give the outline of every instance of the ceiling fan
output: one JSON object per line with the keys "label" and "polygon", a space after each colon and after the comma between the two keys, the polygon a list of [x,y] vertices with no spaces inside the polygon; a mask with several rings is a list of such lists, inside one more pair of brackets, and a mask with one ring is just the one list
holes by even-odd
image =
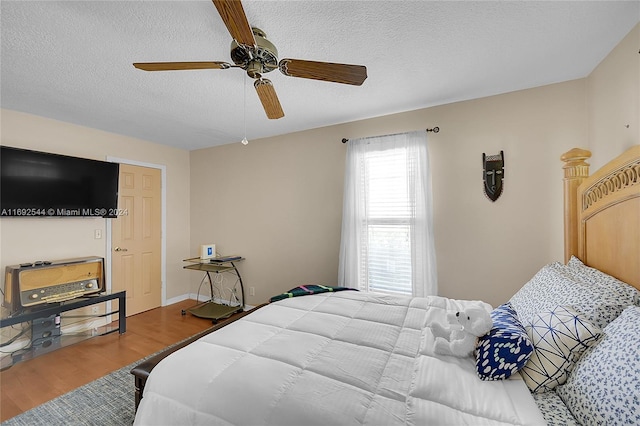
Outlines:
{"label": "ceiling fan", "polygon": [[282,118],[284,114],[272,82],[261,75],[278,69],[286,76],[320,80],[324,81],[355,85],[361,85],[367,77],[366,67],[359,65],[342,64],[286,58],[278,61],[278,55],[276,47],[266,38],[266,34],[258,28],[252,28],[249,24],[240,0],[212,0],[233,39],[231,43],[231,58],[235,65],[225,62],[216,61],[202,62],[169,62],[133,63],[134,67],[147,71],[157,71],[240,68],[246,71],[249,77],[255,79],[254,86],[268,118],[273,119]]}

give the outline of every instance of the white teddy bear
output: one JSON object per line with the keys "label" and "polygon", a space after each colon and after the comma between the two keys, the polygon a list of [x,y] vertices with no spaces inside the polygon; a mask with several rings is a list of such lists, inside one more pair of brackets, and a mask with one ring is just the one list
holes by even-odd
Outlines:
{"label": "white teddy bear", "polygon": [[478,307],[468,307],[462,311],[447,313],[448,326],[444,326],[438,323],[434,323],[431,327],[435,340],[434,352],[443,355],[451,355],[461,357],[468,356],[472,354],[476,346],[477,338],[487,333],[491,330],[493,324],[490,314],[486,309]]}

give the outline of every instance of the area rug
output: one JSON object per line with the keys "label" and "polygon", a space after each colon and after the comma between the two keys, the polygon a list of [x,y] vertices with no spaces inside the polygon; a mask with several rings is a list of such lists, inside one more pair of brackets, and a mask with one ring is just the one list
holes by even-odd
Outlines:
{"label": "area rug", "polygon": [[69,426],[91,425],[102,426],[131,426],[135,416],[135,392],[134,377],[130,372],[134,367],[143,361],[154,356],[159,353],[194,337],[194,335],[173,344],[162,350],[152,354],[100,378],[5,421],[0,426],[28,426],[47,425],[56,426],[60,425]]}
{"label": "area rug", "polygon": [[57,425],[87,425],[114,426],[125,425],[130,426],[133,422],[135,414],[134,391],[134,377],[129,371],[142,360],[140,360],[47,402],[3,422],[2,425],[12,426]]}

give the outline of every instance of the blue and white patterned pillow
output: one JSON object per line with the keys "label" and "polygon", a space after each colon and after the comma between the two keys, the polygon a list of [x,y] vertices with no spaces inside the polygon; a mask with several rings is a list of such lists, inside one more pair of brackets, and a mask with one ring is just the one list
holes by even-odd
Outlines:
{"label": "blue and white patterned pillow", "polygon": [[556,391],[575,417],[581,424],[632,425],[640,425],[640,408],[639,404],[640,386],[640,307],[632,306],[624,310],[622,314],[603,330],[603,337],[599,343],[586,351],[575,366],[565,384],[557,387]]}
{"label": "blue and white patterned pillow", "polygon": [[509,377],[518,371],[525,365],[533,350],[532,344],[510,303],[506,303],[494,309],[491,313],[493,325],[489,333],[480,337],[475,353],[477,374],[483,380],[501,380]]}
{"label": "blue and white patterned pillow", "polygon": [[575,310],[585,315],[588,320],[601,329],[614,319],[628,306],[633,304],[638,291],[629,285],[622,282],[595,269],[577,265],[579,260],[575,257],[568,267],[556,261],[546,265],[509,300],[516,311],[520,320],[524,324],[529,324],[538,313],[554,310],[558,306],[573,306]]}
{"label": "blue and white patterned pillow", "polygon": [[579,358],[587,348],[596,343],[601,334],[601,330],[586,319],[584,315],[569,307],[560,306],[553,310],[537,315],[531,324],[525,327],[534,347],[534,353],[520,372],[525,382],[531,391],[535,393],[546,392],[565,382],[569,373]]}

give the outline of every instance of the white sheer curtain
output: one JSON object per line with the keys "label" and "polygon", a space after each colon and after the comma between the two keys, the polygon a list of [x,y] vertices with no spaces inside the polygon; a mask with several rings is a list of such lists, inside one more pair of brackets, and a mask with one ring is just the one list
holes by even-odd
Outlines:
{"label": "white sheer curtain", "polygon": [[426,130],[394,135],[349,140],[347,150],[338,285],[363,290],[410,294],[414,296],[437,295],[437,280],[432,223],[432,202]]}

